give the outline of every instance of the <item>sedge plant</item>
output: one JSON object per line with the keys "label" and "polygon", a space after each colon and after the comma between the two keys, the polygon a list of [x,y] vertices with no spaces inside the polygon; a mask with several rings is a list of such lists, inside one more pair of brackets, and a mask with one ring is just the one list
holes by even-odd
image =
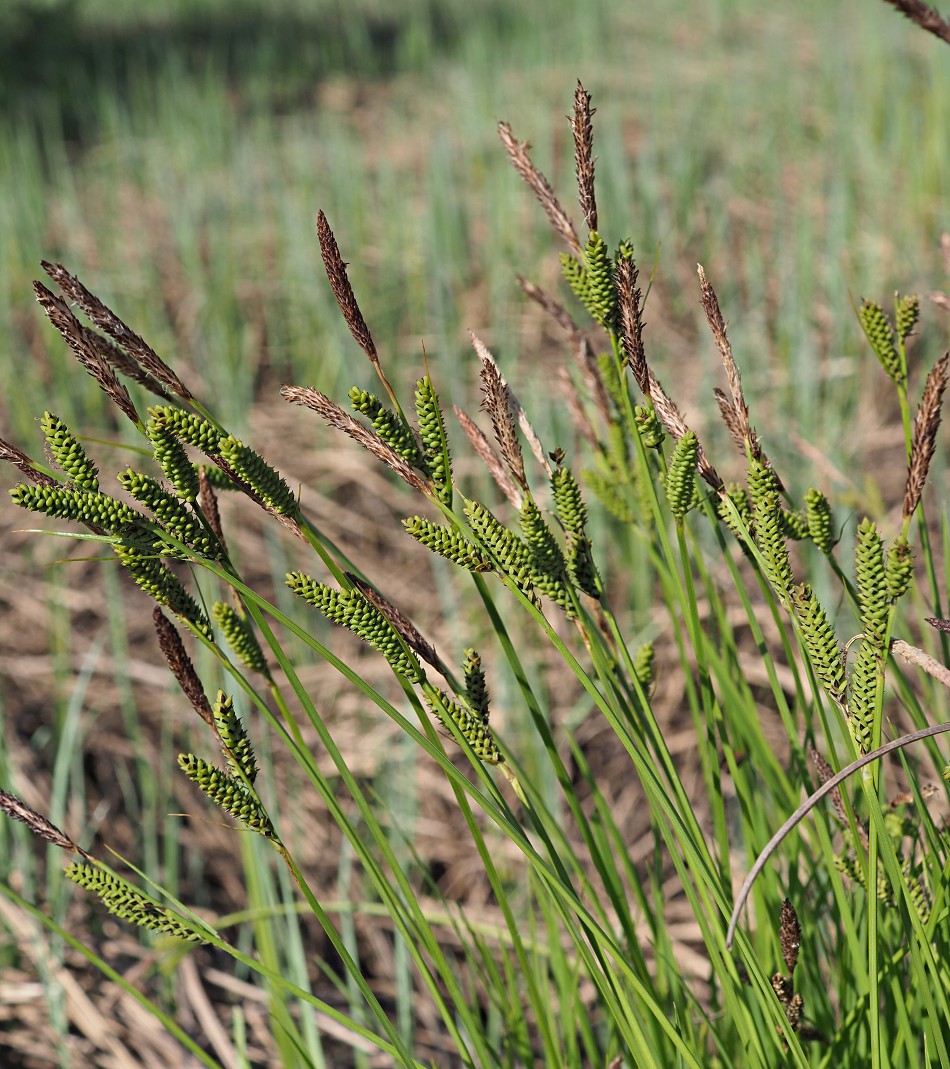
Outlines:
{"label": "sedge plant", "polygon": [[[24,476],[10,493],[22,509],[70,524],[72,536],[102,547],[152,602],[157,641],[186,701],[205,725],[205,745],[178,757],[179,770],[234,828],[247,881],[253,881],[261,843],[290,874],[299,910],[314,918],[332,949],[321,987],[285,970],[276,920],[200,916],[142,873],[120,871],[10,792],[0,792],[0,808],[73,857],[65,874],[112,913],[196,953],[207,945],[263,988],[282,1065],[324,1065],[314,1010],[346,1039],[352,1064],[422,1065],[603,1067],[950,1066],[947,833],[935,805],[948,791],[928,788],[906,742],[933,742],[949,672],[907,629],[902,606],[940,605],[943,577],[922,500],[935,448],[950,356],[927,363],[911,347],[921,310],[916,296],[897,296],[892,316],[873,300],[861,303],[858,318],[903,413],[906,484],[900,520],[844,522],[818,487],[794,498],[756,431],[715,289],[700,266],[696,289],[725,373],[714,399],[746,475],[726,482],[649,359],[645,285],[634,242],[606,243],[597,213],[591,96],[578,83],[571,118],[582,231],[507,123],[499,126],[503,148],[547,216],[562,248],[563,295],[520,282],[567,342],[566,390],[578,446],[542,440],[487,345],[473,334],[487,429],[460,408],[451,419],[439,384],[425,371],[408,398],[394,390],[327,218],[319,214],[317,234],[330,286],[351,334],[379,385],[352,387],[348,410],[312,386],[285,385],[282,397],[367,451],[416,497],[400,531],[468,578],[482,606],[472,634],[491,635],[491,649],[438,650],[411,605],[396,605],[308,515],[307,498],[214,414],[150,346],[60,264],[42,264],[59,293],[36,282],[37,300],[78,360],[142,438],[133,464],[108,483],[78,433],[51,412],[43,413],[44,461],[2,442],[2,456]],[[293,656],[301,646],[329,663],[381,718],[389,717],[448,784],[498,920],[490,932],[416,879],[412,851],[397,852],[375,793],[348,765]],[[412,991],[439,1024],[440,1056],[422,1050],[413,1013],[397,1013],[362,965],[341,917],[314,889],[276,815],[259,755],[265,735],[285,749],[340,829],[365,889],[403,945]],[[525,662],[525,633],[560,662],[637,783],[653,849],[635,858],[581,742],[553,720]],[[297,556],[285,584],[315,622],[311,628],[256,588],[233,562],[217,502],[222,493],[237,493],[291,535]],[[596,503],[639,548],[666,643],[633,641],[642,624],[613,599],[612,554],[592,537],[589,511]],[[679,678],[692,729],[693,770],[687,775],[654,692],[658,671]],[[389,667],[400,699],[373,685],[326,643],[327,626],[352,632]],[[222,1065],[212,1047],[137,994],[200,1064]],[[504,662],[518,689],[502,732],[493,721],[492,671]],[[470,448],[492,479],[480,496],[455,475],[455,457]],[[232,685],[210,696],[193,663],[196,648],[218,662]],[[764,857],[738,899],[735,888],[784,818],[814,791]],[[901,754],[903,788],[878,759],[883,750]],[[688,909],[689,933],[670,921],[673,902]],[[498,843],[505,842],[518,864],[498,864]],[[753,684],[748,651],[762,668]]]}

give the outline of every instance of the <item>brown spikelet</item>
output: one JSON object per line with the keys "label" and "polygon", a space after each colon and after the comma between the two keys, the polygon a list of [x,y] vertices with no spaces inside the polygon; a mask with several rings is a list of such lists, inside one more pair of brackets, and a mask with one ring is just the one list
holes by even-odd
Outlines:
{"label": "brown spikelet", "polygon": [[[834,776],[832,768],[818,751],[812,748],[810,754],[812,761],[815,766],[819,779],[823,785]],[[849,822],[840,789],[836,786],[830,793],[830,800],[836,815],[841,823],[846,826]],[[866,847],[867,843],[867,833],[863,826],[858,824],[858,835]]]}
{"label": "brown spikelet", "polygon": [[593,401],[604,422],[605,427],[615,419],[609,395],[592,347],[586,335],[582,335],[576,344],[572,348],[572,354],[583,379],[587,394]]}
{"label": "brown spikelet", "polygon": [[64,300],[53,293],[40,282],[34,282],[34,291],[49,320],[64,338],[79,362],[106,394],[131,421],[137,424],[142,424],[127,390],[119,381],[113,369],[101,355],[95,340],[97,335],[82,324],[72,313]]}
{"label": "brown spikelet", "polygon": [[523,497],[521,491],[509,474],[504,464],[491,445],[487,437],[469,416],[459,406],[453,406],[455,414],[462,429],[477,454],[486,466],[491,476],[513,507],[520,512],[523,502]]}
{"label": "brown spikelet", "polygon": [[784,962],[790,976],[794,973],[800,951],[802,931],[796,911],[787,897],[782,904],[780,916],[779,938]]}
{"label": "brown spikelet", "polygon": [[532,283],[519,275],[517,280],[524,293],[544,310],[570,337],[571,341],[576,343],[578,339],[584,336],[583,332],[562,304],[561,304],[544,289]]}
{"label": "brown spikelet", "polygon": [[717,401],[727,426],[742,451],[747,451],[753,459],[761,459],[761,448],[758,437],[749,421],[749,410],[745,399],[739,370],[735,362],[727,333],[727,327],[714,289],[707,279],[702,265],[697,265],[701,288],[701,300],[706,318],[723,363],[732,398],[733,418],[728,417],[723,403],[726,399],[721,391],[717,391]]}
{"label": "brown spikelet", "polygon": [[561,386],[574,425],[578,433],[592,446],[598,447],[598,437],[579,397],[577,387],[566,368],[560,368],[558,374]]}
{"label": "brown spikelet", "polygon": [[939,291],[934,291],[928,294],[929,300],[936,305],[946,311],[950,311],[950,297]]}
{"label": "brown spikelet", "polygon": [[227,552],[227,547],[222,528],[216,493],[207,476],[204,467],[200,467],[198,477],[198,504],[215,537],[223,549]]}
{"label": "brown spikelet", "polygon": [[740,450],[744,451],[745,445],[744,430],[739,421],[733,404],[720,387],[715,387],[713,391],[723,420],[733,440]]}
{"label": "brown spikelet", "polygon": [[533,164],[528,153],[530,146],[527,142],[517,142],[508,123],[502,122],[498,126],[500,139],[515,168],[532,191],[546,212],[555,231],[565,242],[572,253],[579,258],[582,256],[582,249],[573,224],[559,202],[552,188],[545,177]]}
{"label": "brown spikelet", "polygon": [[488,412],[502,457],[512,477],[524,491],[528,488],[522,452],[516,430],[516,416],[510,390],[493,357],[483,342],[474,332],[470,332],[472,343],[481,362],[480,374],[483,398],[481,407]]}
{"label": "brown spikelet", "polygon": [[378,611],[391,623],[400,636],[412,650],[434,669],[444,674],[445,667],[438,656],[435,649],[424,637],[409,619],[370,584],[351,572],[344,572],[345,576]]}
{"label": "brown spikelet", "polygon": [[[675,440],[679,441],[689,429],[677,407],[667,394],[652,370],[648,370],[649,390],[657,417],[663,426]],[[721,489],[724,484],[714,467],[710,463],[700,444],[697,455],[697,469],[702,478],[715,490]]]}
{"label": "brown spikelet", "polygon": [[84,857],[89,856],[70,838],[45,817],[14,795],[0,789],[0,811],[25,824],[31,832],[50,844],[73,853],[77,853]]}
{"label": "brown spikelet", "polygon": [[950,633],[950,620],[941,618],[926,618],[926,622],[939,631],[945,633]]}
{"label": "brown spikelet", "polygon": [[402,457],[376,434],[333,402],[327,396],[312,388],[285,385],[281,387],[281,394],[288,402],[305,406],[318,413],[329,426],[343,431],[377,458],[414,489],[426,495],[431,491],[424,479],[414,471]]}
{"label": "brown spikelet", "polygon": [[650,378],[647,366],[642,336],[643,327],[642,316],[642,293],[638,286],[638,269],[634,261],[628,257],[620,257],[616,265],[615,280],[620,313],[620,337],[626,359],[638,387],[645,397],[650,398]]}
{"label": "brown spikelet", "polygon": [[916,415],[913,429],[911,451],[903,505],[903,515],[905,519],[913,515],[919,503],[928,474],[935,448],[937,431],[940,425],[942,400],[947,384],[950,352],[946,352],[937,362],[928,376]]}
{"label": "brown spikelet", "polygon": [[946,19],[934,8],[919,0],[885,0],[921,28],[950,44],[950,22]]}
{"label": "brown spikelet", "polygon": [[217,733],[211,706],[192,662],[186,651],[178,630],[157,605],[153,610],[152,617],[161,650],[171,671],[183,692],[199,716]]}
{"label": "brown spikelet", "polygon": [[35,468],[27,455],[0,437],[0,461],[8,462],[16,466],[31,482],[41,486],[51,486],[56,484],[57,480]]}
{"label": "brown spikelet", "polygon": [[596,110],[590,107],[591,97],[579,80],[575,91],[573,113],[569,118],[573,135],[575,154],[575,165],[580,205],[589,231],[598,231],[598,221],[595,194],[594,170],[592,117]]}
{"label": "brown spikelet", "polygon": [[343,260],[334,235],[322,210],[318,212],[317,233],[326,272],[334,295],[349,329],[352,335],[375,366],[379,364],[378,353],[374,341],[360,309],[346,271],[347,264]]}
{"label": "brown spikelet", "polygon": [[[148,375],[184,400],[190,400],[192,395],[175,373],[136,332],[130,328],[80,282],[78,278],[70,274],[62,265],[42,261],[42,267],[68,298],[78,306],[91,322],[122,347],[123,353],[110,346],[108,353],[102,353],[105,359],[119,370],[156,392],[148,380]],[[144,378],[130,371],[128,358],[146,374]]]}

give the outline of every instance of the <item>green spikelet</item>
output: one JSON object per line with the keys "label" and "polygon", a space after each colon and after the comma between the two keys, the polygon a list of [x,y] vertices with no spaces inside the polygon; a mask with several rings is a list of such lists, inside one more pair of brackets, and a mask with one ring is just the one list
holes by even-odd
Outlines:
{"label": "green spikelet", "polygon": [[[631,524],[637,517],[623,492],[623,485],[627,480],[623,473],[602,463],[598,469],[584,469],[582,473],[586,487],[612,516],[624,523]],[[603,459],[599,456],[595,458],[599,462]]]}
{"label": "green spikelet", "polygon": [[207,465],[193,466],[197,486],[199,466],[204,474],[209,486],[216,490],[233,491],[239,489],[238,484],[233,480],[229,474],[216,465]]}
{"label": "green spikelet", "polygon": [[[177,436],[167,424],[162,424],[151,418],[146,427],[146,434],[152,445],[153,454],[165,477],[176,493],[182,500],[193,502],[197,498],[199,486],[197,469],[191,462],[186,451]],[[229,487],[233,489],[233,484],[216,466],[209,469],[217,472],[226,480]]]}
{"label": "green spikelet", "polygon": [[696,462],[699,446],[698,437],[692,430],[688,430],[676,444],[670,460],[665,482],[666,495],[673,516],[678,520],[683,519],[692,502],[695,484]]}
{"label": "green spikelet", "polygon": [[889,606],[889,596],[884,562],[882,541],[875,524],[866,517],[858,527],[856,554],[856,577],[861,625],[866,642],[872,645],[878,652],[883,651]]}
{"label": "green spikelet", "polygon": [[475,500],[465,504],[464,512],[474,533],[489,549],[494,559],[495,567],[509,578],[528,596],[534,596],[534,564],[530,549],[519,537],[510,531],[494,517],[488,509]]}
{"label": "green spikelet", "polygon": [[243,775],[249,784],[253,785],[259,772],[252,746],[241,721],[235,712],[233,706],[233,698],[219,690],[213,709],[213,716],[224,751],[225,757],[232,771],[238,776]]}
{"label": "green spikelet", "polygon": [[922,876],[914,873],[909,859],[905,859],[902,865],[902,873],[905,879],[910,899],[915,908],[922,923],[926,924],[930,918],[931,908],[931,897]]}
{"label": "green spikelet", "polygon": [[606,329],[610,329],[614,321],[616,313],[616,291],[613,276],[613,266],[606,243],[596,231],[591,231],[584,252],[584,263],[587,285],[587,297],[584,303],[592,317],[597,323]]}
{"label": "green spikelet", "polygon": [[245,483],[271,508],[279,515],[292,516],[298,512],[298,504],[294,493],[277,471],[273,468],[256,452],[231,435],[221,439],[218,445],[219,454],[237,476]]}
{"label": "green spikelet", "polygon": [[727,501],[732,503],[746,528],[752,531],[754,526],[751,501],[745,488],[737,483],[733,482],[725,485],[722,492],[722,498],[718,503],[716,512],[729,529],[735,535],[745,554],[750,556],[747,538],[741,527],[737,522],[728,506]]}
{"label": "green spikelet", "polygon": [[473,572],[491,571],[493,567],[491,560],[480,551],[478,547],[453,528],[433,523],[418,516],[414,516],[403,520],[403,525],[409,534],[423,545],[454,563]]}
{"label": "green spikelet", "polygon": [[[201,523],[197,516],[178,498],[164,490],[157,481],[130,468],[118,474],[118,480],[128,493],[152,513],[157,523],[179,541],[189,546],[202,556],[217,561],[221,556],[221,547]],[[171,547],[165,547],[165,552],[171,554]]]}
{"label": "green spikelet", "polygon": [[569,577],[576,588],[592,598],[599,599],[601,595],[599,576],[592,555],[592,546],[590,540],[586,535],[568,537],[568,545],[567,564]]}
{"label": "green spikelet", "polygon": [[155,556],[144,554],[130,546],[114,545],[113,550],[121,562],[129,571],[136,584],[154,599],[158,604],[166,606],[212,642],[213,634],[210,624],[195,601],[187,592],[177,577]]}
{"label": "green spikelet", "polygon": [[425,682],[425,676],[417,657],[406,645],[388,619],[357,590],[336,590],[318,582],[301,572],[287,573],[286,582],[291,590],[305,601],[317,608],[330,620],[345,627],[369,644],[383,656],[396,673],[415,683]]}
{"label": "green spikelet", "polygon": [[464,659],[462,664],[467,702],[471,708],[477,715],[483,725],[487,726],[489,719],[489,698],[484,671],[481,666],[481,660],[479,654],[473,649],[466,649],[464,653]]}
{"label": "green spikelet", "polygon": [[645,447],[649,449],[659,449],[665,438],[665,434],[654,409],[652,405],[636,405],[634,412],[636,426]]}
{"label": "green spikelet", "polygon": [[747,484],[749,493],[753,506],[759,500],[771,495],[780,495],[780,486],[778,478],[774,470],[769,466],[758,460],[753,460],[750,464],[747,474]]}
{"label": "green spikelet", "polygon": [[183,772],[211,801],[248,828],[269,839],[277,840],[277,836],[269,818],[260,802],[249,788],[239,779],[217,768],[206,761],[192,754],[179,754],[178,763]]}
{"label": "green spikelet", "polygon": [[892,602],[899,600],[908,590],[914,574],[913,563],[913,550],[904,534],[897,537],[889,548],[886,556],[885,571],[887,593]]}
{"label": "green spikelet", "polygon": [[219,442],[222,436],[220,431],[209,421],[198,415],[170,406],[155,406],[148,409],[151,422],[158,431],[174,434],[180,441],[193,447],[209,456],[217,456]]}
{"label": "green spikelet", "polygon": [[212,608],[212,618],[238,660],[250,671],[261,673],[266,676],[270,674],[265,656],[248,619],[231,605],[221,602],[215,602]]}
{"label": "green spikelet", "polygon": [[141,546],[161,545],[149,528],[150,522],[145,515],[102,493],[80,490],[64,486],[43,486],[32,484],[19,484],[10,490],[10,495],[17,505],[27,510],[40,513],[54,518],[92,525],[116,537],[131,541]]}
{"label": "green spikelet", "polygon": [[414,435],[401,416],[384,407],[377,397],[354,385],[348,393],[353,409],[371,420],[373,428],[380,438],[390,446],[411,465],[428,474],[428,467],[424,457],[420,454]]}
{"label": "green spikelet", "polygon": [[810,488],[805,494],[805,507],[808,529],[808,536],[822,553],[830,554],[834,547],[834,536],[832,516],[829,502],[822,492],[814,488]]}
{"label": "green spikelet", "polygon": [[567,571],[563,554],[555,538],[534,501],[527,496],[522,506],[520,517],[523,536],[532,556],[534,581],[539,590],[564,608],[570,607],[570,596],[565,582]]}
{"label": "green spikelet", "polygon": [[840,706],[844,704],[846,683],[842,651],[825,612],[809,585],[803,583],[794,588],[792,601],[800,627],[800,633],[810,661],[818,678],[833,701]]}
{"label": "green spikelet", "polygon": [[847,703],[849,728],[856,745],[861,753],[869,753],[878,686],[883,674],[883,670],[879,653],[869,641],[863,641],[850,674]]}
{"label": "green spikelet", "polygon": [[453,500],[451,457],[439,398],[427,374],[416,382],[415,403],[417,420],[428,471],[438,498],[447,508],[451,509]]}
{"label": "green spikelet", "polygon": [[919,298],[915,295],[907,295],[903,297],[895,294],[895,318],[897,334],[902,342],[908,338],[914,329],[918,321],[920,312]]}
{"label": "green spikelet", "polygon": [[551,483],[555,512],[565,531],[578,536],[586,534],[587,510],[582,499],[579,487],[570,469],[565,467],[557,467],[551,477]]}
{"label": "green spikelet", "polygon": [[449,721],[453,722],[461,735],[468,743],[477,757],[486,764],[500,764],[503,760],[487,722],[483,722],[481,715],[466,708],[459,702],[442,691],[437,691],[438,698],[426,692],[426,700],[430,709],[437,718],[447,725]]}
{"label": "green spikelet", "polygon": [[780,519],[781,511],[777,494],[771,493],[753,499],[753,517],[756,544],[764,559],[766,577],[781,600],[787,604],[794,581],[785,537],[782,532]]}
{"label": "green spikelet", "polygon": [[69,865],[64,870],[67,878],[97,896],[110,913],[123,920],[153,931],[171,935],[184,940],[206,942],[204,938],[185,918],[144,895],[128,882],[113,874],[93,866],[76,862]]}
{"label": "green spikelet", "polygon": [[786,538],[796,541],[801,541],[809,537],[808,517],[804,511],[790,511],[782,509],[780,513],[780,521],[782,532]]}
{"label": "green spikelet", "polygon": [[897,386],[906,386],[906,378],[899,355],[896,348],[894,331],[880,305],[875,302],[864,300],[859,311],[859,320],[867,339],[885,371]]}
{"label": "green spikelet", "polygon": [[568,253],[561,253],[560,260],[563,276],[574,293],[582,303],[587,304],[588,294],[588,283],[584,266],[574,257]]}
{"label": "green spikelet", "polygon": [[655,680],[655,650],[652,642],[647,642],[640,646],[634,658],[634,672],[640,684],[644,691],[649,691]]}
{"label": "green spikelet", "polygon": [[72,486],[80,490],[95,492],[99,490],[98,469],[63,421],[47,410],[43,415],[41,425],[53,460],[64,473]]}

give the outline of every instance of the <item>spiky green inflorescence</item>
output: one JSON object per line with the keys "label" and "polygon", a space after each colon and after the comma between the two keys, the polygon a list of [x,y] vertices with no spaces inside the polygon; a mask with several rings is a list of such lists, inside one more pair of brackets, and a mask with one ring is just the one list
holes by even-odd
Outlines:
{"label": "spiky green inflorescence", "polygon": [[875,524],[866,517],[858,527],[856,553],[856,577],[861,625],[865,640],[879,652],[883,651],[889,608],[889,595],[883,553],[883,544]]}
{"label": "spiky green inflorescence", "polygon": [[652,642],[646,642],[639,647],[635,655],[633,666],[636,677],[644,691],[648,691],[652,686],[655,680],[655,650]]}
{"label": "spiky green inflorescence", "polygon": [[210,641],[213,641],[213,633],[209,622],[202,612],[197,603],[186,590],[178,578],[156,556],[143,553],[133,547],[114,545],[113,550],[121,562],[129,571],[136,583],[159,604],[166,606],[177,615],[189,623]]}
{"label": "spiky green inflorescence", "polygon": [[634,412],[636,426],[645,447],[649,449],[658,449],[664,440],[665,433],[652,405],[636,405]]}
{"label": "spiky green inflorescence", "polygon": [[131,541],[140,546],[162,546],[161,540],[149,529],[151,521],[143,514],[103,493],[81,490],[65,486],[45,486],[34,484],[18,484],[9,491],[16,504],[25,509],[55,518],[92,525],[116,537]]}
{"label": "spiky green inflorescence", "polygon": [[158,432],[172,433],[183,443],[190,445],[209,456],[213,457],[219,455],[218,448],[222,435],[219,429],[205,418],[172,406],[155,406],[148,409],[151,422]]}
{"label": "spiky green inflorescence", "polygon": [[371,421],[373,429],[383,441],[411,465],[429,474],[425,458],[420,454],[414,434],[403,418],[385,407],[376,396],[354,385],[348,395],[354,410],[365,416]]}
{"label": "spiky green inflorescence", "polygon": [[500,764],[503,760],[487,722],[483,722],[481,715],[466,708],[458,701],[440,690],[437,698],[427,692],[425,696],[430,709],[438,719],[447,724],[451,720],[478,758],[486,764]]}
{"label": "spiky green inflorescence", "polygon": [[900,357],[895,346],[895,337],[894,330],[887,318],[880,305],[875,302],[864,300],[859,311],[859,319],[863,330],[882,367],[895,384],[899,386],[906,386],[906,376]]}
{"label": "spiky green inflorescence", "polygon": [[849,730],[861,754],[869,752],[875,712],[878,689],[883,677],[883,667],[880,654],[871,642],[865,640],[861,644],[849,677],[847,709]]}
{"label": "spiky green inflorescence", "polygon": [[778,495],[773,492],[753,498],[753,514],[755,542],[764,560],[766,577],[782,602],[787,604],[794,581],[785,537],[783,533],[780,519],[781,511]]}
{"label": "spiky green inflorescence", "polygon": [[796,541],[801,541],[809,537],[808,519],[806,513],[800,510],[792,511],[782,509],[780,513],[780,521],[782,532],[787,538]]}
{"label": "spiky green inflorescence", "polygon": [[466,649],[462,666],[463,670],[466,698],[470,707],[478,716],[482,724],[487,726],[489,721],[489,698],[484,671],[481,666],[481,659],[478,653],[473,649]]}
{"label": "spiky green inflorescence", "polygon": [[687,430],[676,444],[670,459],[665,481],[665,489],[670,509],[676,520],[682,520],[692,503],[695,485],[696,467],[699,445],[698,437],[693,430]]}
{"label": "spiky green inflorescence", "polygon": [[269,671],[265,655],[247,617],[239,612],[231,605],[221,602],[215,602],[212,608],[212,618],[236,657],[248,670],[269,676]]}
{"label": "spiky green inflorescence", "polygon": [[[867,890],[867,875],[864,867],[859,861],[853,850],[847,850],[835,856],[833,860],[835,867],[845,875],[854,883]],[[892,890],[884,872],[878,870],[876,882],[876,896],[882,903],[888,906],[893,906],[895,902]]]}
{"label": "spiky green inflorescence", "polygon": [[63,421],[47,410],[43,415],[41,425],[53,460],[68,478],[70,484],[77,489],[94,492],[99,490],[98,476],[99,472],[97,467]]}
{"label": "spiky green inflorescence", "polygon": [[453,500],[451,456],[439,398],[428,375],[416,382],[415,401],[416,415],[428,471],[438,498],[447,508],[451,509]]}
{"label": "spiky green inflorescence", "polygon": [[745,554],[751,556],[747,537],[728,506],[730,502],[734,506],[739,517],[746,528],[751,532],[754,526],[752,506],[748,493],[745,488],[738,483],[732,482],[724,485],[722,492],[722,497],[717,506],[717,514],[736,537]]}
{"label": "spiky green inflorescence", "polygon": [[212,710],[214,719],[223,748],[225,757],[232,771],[237,775],[243,775],[251,786],[255,782],[258,772],[253,748],[241,721],[234,710],[232,697],[219,690]]}
{"label": "spiky green inflorescence", "polygon": [[469,501],[463,509],[474,533],[489,550],[493,558],[496,568],[511,580],[529,597],[534,595],[535,568],[531,551],[525,543],[493,516],[491,512],[477,501]]}
{"label": "spiky green inflorescence", "polygon": [[885,581],[888,595],[892,602],[899,600],[908,590],[914,575],[913,550],[906,536],[901,534],[894,541],[887,551],[885,566]]}
{"label": "spiky green inflorescence", "polygon": [[383,656],[396,673],[415,683],[425,682],[425,676],[417,657],[407,646],[389,620],[357,590],[337,590],[319,582],[301,572],[291,572],[286,575],[287,586],[302,599],[320,610],[328,619],[345,627],[369,644]]}
{"label": "spiky green inflorescence", "polygon": [[827,555],[833,550],[835,542],[831,510],[829,502],[822,492],[814,488],[809,488],[805,495],[805,508],[809,537],[819,550]]}
{"label": "spiky green inflorescence", "polygon": [[521,526],[525,541],[530,551],[534,568],[533,577],[535,584],[540,591],[564,608],[570,608],[570,594],[565,581],[567,577],[567,567],[562,551],[553,533],[545,522],[540,510],[530,497],[525,497],[520,514]]}
{"label": "spiky green inflorescence", "polygon": [[568,253],[561,253],[560,258],[562,273],[569,286],[580,301],[586,305],[588,296],[588,283],[585,268],[575,257]]}
{"label": "spiky green inflorescence", "polygon": [[215,804],[247,827],[270,839],[277,839],[275,830],[264,808],[251,790],[239,779],[219,769],[201,758],[190,754],[178,754],[178,764],[187,777]]}
{"label": "spiky green inflorescence", "polygon": [[492,562],[476,545],[453,528],[426,520],[417,515],[403,520],[403,525],[409,534],[423,545],[454,563],[473,572],[482,572],[494,570]]}
{"label": "spiky green inflorescence", "polygon": [[587,510],[582,499],[580,489],[570,469],[559,465],[551,475],[551,486],[556,515],[566,531],[575,535],[582,535],[586,534]]}
{"label": "spiky green inflorescence", "polygon": [[583,252],[587,289],[585,305],[594,320],[605,329],[610,329],[616,317],[617,298],[613,274],[613,264],[606,244],[598,232],[592,231]]}
{"label": "spiky green inflorescence", "polygon": [[[146,427],[146,434],[151,443],[154,457],[175,493],[183,500],[193,502],[197,498],[199,486],[197,469],[190,459],[178,437],[168,424],[158,422],[152,417]],[[227,481],[228,486],[233,488],[233,483],[215,465],[208,469],[218,473]]]}
{"label": "spiky green inflorescence", "polygon": [[906,295],[902,297],[895,295],[895,318],[897,334],[902,342],[907,339],[914,329],[918,321],[920,312],[920,305],[918,295]]}
{"label": "spiky green inflorescence", "polygon": [[[179,541],[190,547],[201,556],[214,560],[221,559],[221,547],[193,512],[177,497],[169,493],[154,479],[130,468],[118,474],[117,479],[129,494],[152,513],[157,523]],[[168,555],[175,555],[175,551],[170,547],[165,547]]]}
{"label": "spiky green inflorescence", "polygon": [[819,680],[832,700],[840,706],[845,702],[846,680],[843,655],[834,631],[823,608],[809,585],[804,583],[794,587],[792,601],[799,624],[800,633],[810,661]]}
{"label": "spiky green inflorescence", "polygon": [[183,917],[143,894],[132,885],[116,875],[91,865],[75,862],[67,866],[64,871],[68,879],[96,895],[111,913],[121,919],[153,931],[171,935],[187,941],[206,941],[202,935]]}
{"label": "spiky green inflorescence", "polygon": [[268,464],[259,454],[233,436],[227,436],[220,440],[218,446],[219,454],[239,479],[250,487],[266,505],[279,515],[292,516],[298,512],[298,503],[295,495],[286,482],[275,469]]}
{"label": "spiky green inflorescence", "polygon": [[773,468],[759,460],[753,459],[750,464],[747,474],[747,482],[748,490],[753,506],[757,500],[772,495],[780,495],[781,489],[778,477]]}

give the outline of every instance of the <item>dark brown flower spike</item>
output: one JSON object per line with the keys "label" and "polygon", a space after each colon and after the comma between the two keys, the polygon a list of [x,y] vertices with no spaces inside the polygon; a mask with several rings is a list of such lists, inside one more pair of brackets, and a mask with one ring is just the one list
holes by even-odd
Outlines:
{"label": "dark brown flower spike", "polygon": [[794,972],[800,951],[802,934],[801,927],[797,914],[789,899],[785,898],[782,904],[780,916],[779,939],[783,958],[790,977]]}
{"label": "dark brown flower spike", "polygon": [[903,515],[905,519],[911,517],[918,506],[928,474],[935,448],[937,431],[940,425],[942,400],[947,385],[950,356],[949,352],[942,355],[928,376],[916,415],[913,429],[911,451],[903,505]]}
{"label": "dark brown flower spike", "polygon": [[[657,417],[662,425],[676,441],[680,440],[689,428],[675,404],[669,397],[652,371],[648,369],[649,387],[649,396],[652,400]],[[713,489],[718,490],[724,485],[722,479],[708,460],[701,445],[698,450],[696,463],[699,474]]]}
{"label": "dark brown flower spike", "polygon": [[596,110],[590,107],[591,96],[578,80],[574,98],[573,116],[569,117],[573,135],[575,150],[575,165],[580,205],[589,231],[598,231],[598,220],[595,196],[594,170],[592,117]]}
{"label": "dark brown flower spike", "polygon": [[45,817],[14,795],[0,789],[0,810],[12,818],[24,823],[33,833],[51,845],[88,858],[88,854],[84,851],[70,838]]}
{"label": "dark brown flower spike", "polygon": [[446,670],[435,649],[424,637],[408,618],[370,584],[351,572],[344,572],[345,576],[360,592],[391,624],[410,648],[434,669],[445,675]]}
{"label": "dark brown flower spike", "polygon": [[477,335],[470,331],[471,341],[481,361],[480,373],[483,398],[481,407],[488,412],[502,457],[513,479],[526,492],[528,487],[521,447],[517,437],[515,412],[509,387],[489,350]]}
{"label": "dark brown flower spike", "polygon": [[615,282],[620,315],[620,338],[627,361],[638,387],[645,397],[649,399],[651,386],[642,337],[643,324],[642,319],[642,293],[638,286],[638,269],[633,259],[625,256],[619,258],[616,265]]}
{"label": "dark brown flower spike", "polygon": [[198,503],[204,516],[215,537],[226,552],[226,544],[221,523],[216,493],[203,466],[201,467],[198,476]]}
{"label": "dark brown flower spike", "polygon": [[523,503],[523,497],[521,491],[509,474],[501,459],[495,451],[487,437],[472,419],[459,406],[453,406],[455,414],[463,431],[477,454],[485,464],[490,474],[505,496],[515,509],[520,511]]}
{"label": "dark brown flower spike", "polygon": [[934,8],[919,0],[885,0],[921,28],[931,33],[950,45],[950,22],[946,19]]}
{"label": "dark brown flower spike", "polygon": [[[137,364],[146,375],[152,377],[183,400],[190,400],[193,396],[177,375],[136,332],[130,328],[80,282],[78,278],[70,274],[63,265],[42,261],[42,267],[68,298],[74,302],[89,319],[95,325],[122,347],[133,363]],[[119,370],[156,392],[147,378],[143,379],[129,370],[129,360],[110,347],[108,353],[103,353],[103,358]]]}
{"label": "dark brown flower spike", "polygon": [[217,733],[211,706],[192,662],[186,651],[179,632],[172,622],[165,616],[160,607],[155,606],[152,614],[160,648],[171,671],[183,692],[198,715]]}
{"label": "dark brown flower spike", "polygon": [[52,486],[56,484],[57,480],[35,468],[27,455],[3,439],[0,439],[0,461],[8,462],[14,465],[32,482],[40,486]]}

